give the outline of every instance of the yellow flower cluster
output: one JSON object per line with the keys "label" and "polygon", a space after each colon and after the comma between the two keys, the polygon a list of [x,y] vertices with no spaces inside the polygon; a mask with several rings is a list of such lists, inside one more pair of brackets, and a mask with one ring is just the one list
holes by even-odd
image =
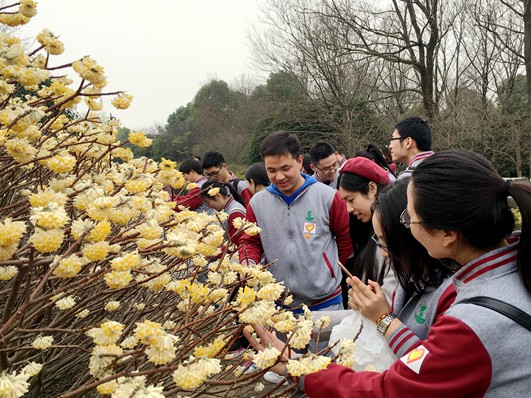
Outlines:
{"label": "yellow flower cluster", "polygon": [[18,272],[18,268],[14,266],[0,266],[0,281],[6,281],[11,279],[16,276]]}
{"label": "yellow flower cluster", "polygon": [[99,393],[105,395],[110,395],[114,398],[164,398],[163,387],[150,385],[148,386],[145,385],[146,376],[140,376],[138,377],[126,378],[122,377],[100,385],[97,388]]}
{"label": "yellow flower cluster", "polygon": [[23,164],[31,162],[34,158],[37,151],[29,142],[27,138],[11,138],[6,141],[4,145],[9,155],[17,162]]}
{"label": "yellow flower cluster", "polygon": [[34,233],[30,239],[32,243],[36,250],[42,253],[48,253],[52,252],[57,251],[63,242],[64,237],[64,233],[62,229],[55,229],[45,230],[38,228],[36,228]]}
{"label": "yellow flower cluster", "polygon": [[258,235],[261,231],[261,227],[260,229],[255,223],[250,222],[247,220],[240,217],[236,217],[233,222],[233,226],[237,229],[243,231],[250,236]]}
{"label": "yellow flower cluster", "polygon": [[256,294],[259,299],[266,300],[275,301],[279,299],[284,291],[284,286],[280,283],[270,283],[261,288]]}
{"label": "yellow flower cluster", "polygon": [[311,354],[311,355],[300,357],[295,360],[288,360],[287,367],[289,374],[293,376],[298,377],[313,373],[318,372],[325,369],[331,361],[331,357],[318,356]]}
{"label": "yellow flower cluster", "polygon": [[54,340],[52,336],[39,336],[32,342],[32,346],[36,349],[41,350],[45,350],[51,347],[53,343],[53,339]]}
{"label": "yellow flower cluster", "polygon": [[177,386],[185,390],[191,390],[196,388],[203,384],[206,379],[212,375],[219,373],[222,371],[219,359],[211,358],[201,358],[196,361],[188,365],[182,365],[180,364],[173,374],[173,380]]}
{"label": "yellow flower cluster", "polygon": [[214,187],[216,188],[210,188],[207,193],[209,196],[214,197],[219,193],[220,189],[219,187]]}
{"label": "yellow flower cluster", "polygon": [[134,145],[136,146],[143,147],[148,147],[152,144],[152,140],[146,137],[144,132],[131,132],[128,137],[129,142]]}
{"label": "yellow flower cluster", "polygon": [[63,153],[52,156],[51,158],[45,159],[42,162],[43,165],[50,170],[56,173],[61,174],[67,173],[73,170],[76,164],[76,158],[67,152],[63,152]]}
{"label": "yellow flower cluster", "polygon": [[311,319],[302,318],[297,324],[294,329],[293,333],[290,340],[291,346],[296,349],[302,349],[307,346],[311,339],[313,327],[313,323]]}
{"label": "yellow flower cluster", "polygon": [[161,158],[161,162],[159,164],[159,168],[161,171],[164,170],[171,170],[176,168],[177,163],[171,160],[163,158]]}
{"label": "yellow flower cluster", "polygon": [[59,263],[54,270],[53,274],[61,278],[70,278],[74,277],[79,273],[81,269],[84,264],[83,258],[78,256],[75,254],[62,259]]}
{"label": "yellow flower cluster", "polygon": [[125,183],[125,189],[131,193],[136,194],[144,192],[152,185],[152,182],[145,178],[138,178],[140,179],[130,180]]}
{"label": "yellow flower cluster", "polygon": [[143,223],[134,229],[136,233],[137,231],[142,238],[152,240],[161,237],[164,231],[162,227],[160,227],[157,221],[152,219],[148,219]]}
{"label": "yellow flower cluster", "polygon": [[81,78],[87,80],[95,86],[99,88],[104,87],[107,83],[103,67],[99,66],[92,58],[86,56],[81,59],[76,61],[72,64],[72,68],[78,73]]}
{"label": "yellow flower cluster", "polygon": [[30,204],[34,207],[44,207],[48,205],[53,202],[60,206],[64,206],[66,202],[66,195],[55,191],[51,189],[46,190],[30,194],[29,198]]}
{"label": "yellow flower cluster", "polygon": [[[45,51],[52,55],[59,55],[63,53],[64,47],[63,43],[58,40],[48,29],[44,29],[38,36],[37,34],[37,40],[40,44],[44,46]],[[35,9],[35,4],[31,5],[24,5],[25,12],[30,12]],[[23,7],[21,1],[21,10]],[[22,14],[28,16],[30,15]]]}
{"label": "yellow flower cluster", "polygon": [[60,310],[64,310],[69,309],[75,306],[76,302],[75,298],[72,296],[68,296],[63,298],[59,299],[55,302],[55,306]]}
{"label": "yellow flower cluster", "polygon": [[128,286],[129,283],[133,280],[133,276],[131,275],[130,271],[113,271],[108,273],[104,277],[105,283],[112,289],[122,289]]}
{"label": "yellow flower cluster", "polygon": [[329,326],[331,321],[330,317],[325,316],[321,316],[315,323],[315,326],[320,329],[325,329]]}
{"label": "yellow flower cluster", "polygon": [[120,308],[120,304],[121,305],[119,301],[112,300],[108,302],[107,302],[104,308],[105,308],[106,311],[111,312],[115,311]]}
{"label": "yellow flower cluster", "polygon": [[24,234],[26,230],[26,223],[22,221],[12,221],[11,218],[7,218],[2,222],[0,222],[0,229],[2,232],[0,235],[0,261],[7,260],[11,258],[16,251],[19,243]]}
{"label": "yellow flower cluster", "polygon": [[87,244],[83,247],[82,252],[85,258],[90,261],[97,261],[104,260],[108,255],[111,249],[111,245],[105,241],[95,243],[91,244]]}
{"label": "yellow flower cluster", "polygon": [[200,357],[213,358],[221,352],[221,350],[226,343],[224,336],[218,336],[212,343],[200,346],[194,347],[194,354],[196,357]]}
{"label": "yellow flower cluster", "polygon": [[[157,180],[164,186],[170,186],[175,189],[179,189],[183,188],[186,182],[182,173],[177,170],[173,169],[162,169],[157,176]],[[188,184],[188,189],[193,189],[189,186],[192,184]]]}
{"label": "yellow flower cluster", "polygon": [[180,228],[175,228],[174,230],[166,235],[166,239],[164,243],[167,246],[164,250],[165,253],[179,258],[187,258],[191,257],[196,254],[197,245],[197,241],[196,237],[192,231],[187,231]]}
{"label": "yellow flower cluster", "polygon": [[30,19],[21,13],[17,13],[13,14],[2,13],[1,15],[0,13],[0,23],[12,27],[25,24],[29,22]]}
{"label": "yellow flower cluster", "polygon": [[152,344],[145,351],[149,361],[157,365],[162,365],[166,364],[175,359],[176,353],[176,348],[174,344],[177,340],[173,335],[169,334],[165,334],[159,338]]}
{"label": "yellow flower cluster", "polygon": [[268,347],[254,355],[253,363],[260,369],[265,369],[270,367],[274,365],[277,361],[280,355],[280,351],[274,347]]}
{"label": "yellow flower cluster", "polygon": [[112,260],[111,260],[110,264],[112,268],[116,271],[127,271],[132,269],[138,267],[140,262],[140,258],[138,254],[132,253],[128,253],[123,256]]}
{"label": "yellow flower cluster", "polygon": [[125,93],[114,98],[111,102],[112,105],[117,109],[128,109],[133,98],[133,96]]}
{"label": "yellow flower cluster", "polygon": [[108,237],[111,232],[111,226],[110,222],[106,220],[101,220],[103,221],[98,222],[90,232],[87,236],[86,239],[91,242],[100,242],[104,240]]}
{"label": "yellow flower cluster", "polygon": [[281,333],[287,333],[293,330],[296,325],[297,321],[295,317],[292,312],[280,312],[272,316],[270,321],[274,329]]}
{"label": "yellow flower cluster", "polygon": [[237,303],[243,308],[245,308],[254,303],[256,299],[256,295],[255,291],[251,288],[247,286],[242,287],[244,288],[240,288],[236,299]]}
{"label": "yellow flower cluster", "polygon": [[19,373],[15,372],[11,374],[4,371],[0,375],[0,392],[2,398],[17,398],[21,397],[29,391],[29,384],[28,379],[40,373],[43,365],[33,362],[29,362]]}
{"label": "yellow flower cluster", "polygon": [[123,349],[113,343],[112,345],[96,345],[92,351],[89,363],[89,373],[95,377],[102,378],[111,374],[112,374],[112,370],[108,367],[115,361],[117,357],[123,355]]}
{"label": "yellow flower cluster", "polygon": [[32,207],[32,214],[30,219],[35,225],[46,230],[55,229],[59,229],[65,226],[69,219],[64,208],[56,203],[52,202],[47,205],[43,207]]}
{"label": "yellow flower cluster", "polygon": [[89,330],[86,334],[91,337],[96,345],[111,345],[116,343],[120,338],[123,330],[125,326],[117,322],[111,321],[101,323],[99,328],[93,328]]}
{"label": "yellow flower cluster", "polygon": [[135,336],[142,344],[150,345],[153,344],[165,334],[161,324],[147,320],[143,322],[136,323]]}

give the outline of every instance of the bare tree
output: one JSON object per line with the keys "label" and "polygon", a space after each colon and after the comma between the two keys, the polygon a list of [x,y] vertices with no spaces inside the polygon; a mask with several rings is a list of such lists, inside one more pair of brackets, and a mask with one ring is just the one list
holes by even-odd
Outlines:
{"label": "bare tree", "polygon": [[369,140],[378,126],[364,125],[363,131],[359,129],[364,116],[361,110],[365,104],[375,101],[375,86],[381,77],[382,67],[374,68],[374,58],[346,51],[334,20],[328,17],[325,12],[327,5],[319,2],[308,0],[296,0],[287,2],[279,0],[269,0],[262,11],[262,25],[252,34],[251,41],[255,50],[257,64],[266,67],[279,69],[298,79],[299,83],[306,91],[310,99],[319,98],[332,115],[340,111],[341,117],[330,119],[338,121],[334,126],[338,136],[333,139],[352,149]]}
{"label": "bare tree", "polygon": [[398,67],[407,66],[401,69],[411,84],[397,91],[407,90],[417,94],[422,102],[423,108],[428,118],[435,119],[439,109],[438,80],[437,67],[440,63],[441,40],[448,34],[457,12],[454,2],[446,2],[442,3],[437,0],[392,0],[388,6],[373,5],[366,2],[350,0],[330,0],[327,4],[327,16],[333,19],[341,29],[346,51],[379,59]]}
{"label": "bare tree", "polygon": [[[517,176],[521,176],[523,167],[523,152],[527,151],[529,160],[529,170],[531,174],[531,147],[528,142],[531,137],[531,15],[529,0],[481,0],[474,4],[472,14],[475,22],[492,49],[497,52],[494,59],[489,57],[490,81],[495,90],[502,114],[511,121],[510,126],[514,133],[513,141],[515,154]],[[506,105],[513,94],[516,81],[519,75],[526,71],[527,89],[527,108],[525,114],[520,117]],[[528,132],[523,134],[523,130]]]}

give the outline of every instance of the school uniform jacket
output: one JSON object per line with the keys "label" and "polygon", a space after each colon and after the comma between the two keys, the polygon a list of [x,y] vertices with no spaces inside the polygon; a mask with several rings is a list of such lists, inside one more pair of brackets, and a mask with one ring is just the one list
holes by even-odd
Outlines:
{"label": "school uniform jacket", "polygon": [[234,244],[238,245],[241,237],[241,233],[234,227],[233,223],[236,218],[240,218],[245,219],[246,215],[246,211],[242,204],[235,200],[233,196],[229,196],[229,198],[222,210],[228,214],[228,218],[223,222],[223,226],[228,235],[228,237]]}
{"label": "school uniform jacket", "polygon": [[446,278],[439,286],[427,285],[422,292],[414,293],[407,301],[405,291],[399,283],[394,295],[392,310],[403,324],[392,333],[388,338],[388,344],[398,358],[419,345],[419,341],[426,339],[430,329],[444,314],[455,300],[456,292],[451,278]]}
{"label": "school uniform jacket", "polygon": [[[251,191],[249,189],[248,184],[244,181],[243,180],[239,180],[237,184],[235,184],[235,182],[238,178],[237,177],[233,172],[229,171],[230,178],[228,182],[228,183],[233,185],[236,190],[237,192],[245,203],[246,207],[249,203],[253,195]],[[234,185],[237,185],[237,187],[235,186]]]}
{"label": "school uniform jacket", "polygon": [[209,208],[203,200],[200,195],[201,190],[203,184],[207,181],[206,177],[200,177],[195,183],[199,186],[189,191],[188,195],[178,196],[175,199],[177,205],[182,205],[187,207],[191,210],[198,212],[205,212],[209,214],[213,213],[212,209]]}
{"label": "school uniform jacket", "polygon": [[268,269],[278,281],[282,281],[293,297],[292,308],[304,303],[309,306],[317,306],[341,295],[340,281],[342,276],[338,261],[345,262],[352,253],[352,246],[349,233],[349,222],[345,204],[337,191],[323,184],[318,183],[314,178],[303,175],[306,181],[293,201],[288,205],[276,187],[272,186],[254,195],[247,208],[247,219],[257,224],[262,230],[260,234],[252,237],[245,234],[240,241],[239,256],[242,264],[249,260],[253,263],[259,263],[264,253],[266,263],[277,261]]}
{"label": "school uniform jacket", "polygon": [[326,370],[305,376],[302,381],[308,397],[354,397],[358,398],[373,397],[419,397],[442,398],[474,397],[505,398],[529,397],[531,389],[531,359],[530,355],[531,333],[523,327],[503,315],[486,308],[460,302],[470,297],[487,296],[505,301],[529,313],[531,306],[531,295],[524,287],[516,267],[518,243],[494,250],[467,264],[454,274],[453,279],[457,294],[454,304],[432,327],[427,339],[419,342],[418,346],[395,362],[390,369],[382,373],[370,372],[356,372],[351,369],[334,364],[329,365]]}
{"label": "school uniform jacket", "polygon": [[433,155],[436,152],[430,151],[424,151],[426,152],[421,152],[415,155],[408,164],[407,168],[399,174],[398,179],[407,178],[407,177],[411,177],[413,170],[424,160],[428,157]]}

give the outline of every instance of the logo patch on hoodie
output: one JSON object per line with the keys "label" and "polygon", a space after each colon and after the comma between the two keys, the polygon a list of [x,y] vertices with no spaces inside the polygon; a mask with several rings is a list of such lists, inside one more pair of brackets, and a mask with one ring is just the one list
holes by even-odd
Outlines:
{"label": "logo patch on hoodie", "polygon": [[416,348],[403,356],[400,359],[405,365],[416,373],[420,374],[421,367],[426,357],[428,356],[429,352],[422,344]]}
{"label": "logo patch on hoodie", "polygon": [[304,223],[304,229],[305,237],[306,239],[310,239],[311,235],[316,233],[316,223]]}
{"label": "logo patch on hoodie", "polygon": [[424,324],[426,320],[426,316],[425,313],[427,309],[427,306],[424,304],[419,304],[415,310],[415,319],[419,325]]}

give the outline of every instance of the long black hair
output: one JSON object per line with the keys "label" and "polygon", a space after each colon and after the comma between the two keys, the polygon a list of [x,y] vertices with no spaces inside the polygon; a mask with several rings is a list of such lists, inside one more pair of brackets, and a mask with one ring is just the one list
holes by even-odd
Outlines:
{"label": "long black hair", "polygon": [[245,173],[245,177],[248,181],[252,181],[256,184],[258,184],[266,187],[270,185],[270,181],[266,170],[264,162],[258,162],[253,164],[247,169]]}
{"label": "long black hair", "polygon": [[410,178],[404,178],[397,181],[383,189],[378,195],[378,199],[373,205],[374,216],[377,217],[382,229],[383,239],[387,248],[388,256],[398,281],[409,298],[415,292],[423,291],[425,285],[431,285],[438,286],[451,272],[440,260],[432,258],[424,247],[413,236],[410,230],[400,223],[400,216],[407,205],[407,188]]}
{"label": "long black hair", "polygon": [[[387,271],[387,267],[383,267],[381,272],[378,275],[377,252],[377,248],[371,237],[374,232],[371,223],[364,223],[360,221],[354,216],[349,214],[351,240],[354,250],[354,257],[348,263],[348,268],[354,276],[364,279],[364,283],[369,279],[377,282],[381,284]],[[359,192],[364,195],[368,195],[370,180],[354,173],[344,172],[339,175],[338,182],[338,186],[349,192]],[[378,183],[376,192],[380,192],[387,184]]]}
{"label": "long black hair", "polygon": [[230,192],[231,184],[225,184],[225,183],[214,180],[208,180],[203,183],[201,190],[200,196],[204,198],[212,197],[208,194],[209,190],[213,188],[219,188],[219,194],[220,194],[224,197],[225,197],[229,196]]}
{"label": "long black hair", "polygon": [[357,153],[356,156],[361,156],[372,160],[390,174],[396,178],[396,174],[392,171],[390,166],[386,160],[382,151],[379,147],[373,144],[368,144],[367,148]]}
{"label": "long black hair", "polygon": [[522,217],[522,228],[519,247],[518,268],[526,289],[531,292],[531,238],[529,229],[531,224],[531,183],[527,181],[506,182],[497,172],[487,159],[471,151],[455,150],[436,154],[425,159],[412,173],[412,191],[415,211],[426,228],[457,231],[472,247],[482,250],[488,250],[495,247],[510,235],[514,227],[514,217],[507,203],[507,197],[511,195],[519,207]]}

